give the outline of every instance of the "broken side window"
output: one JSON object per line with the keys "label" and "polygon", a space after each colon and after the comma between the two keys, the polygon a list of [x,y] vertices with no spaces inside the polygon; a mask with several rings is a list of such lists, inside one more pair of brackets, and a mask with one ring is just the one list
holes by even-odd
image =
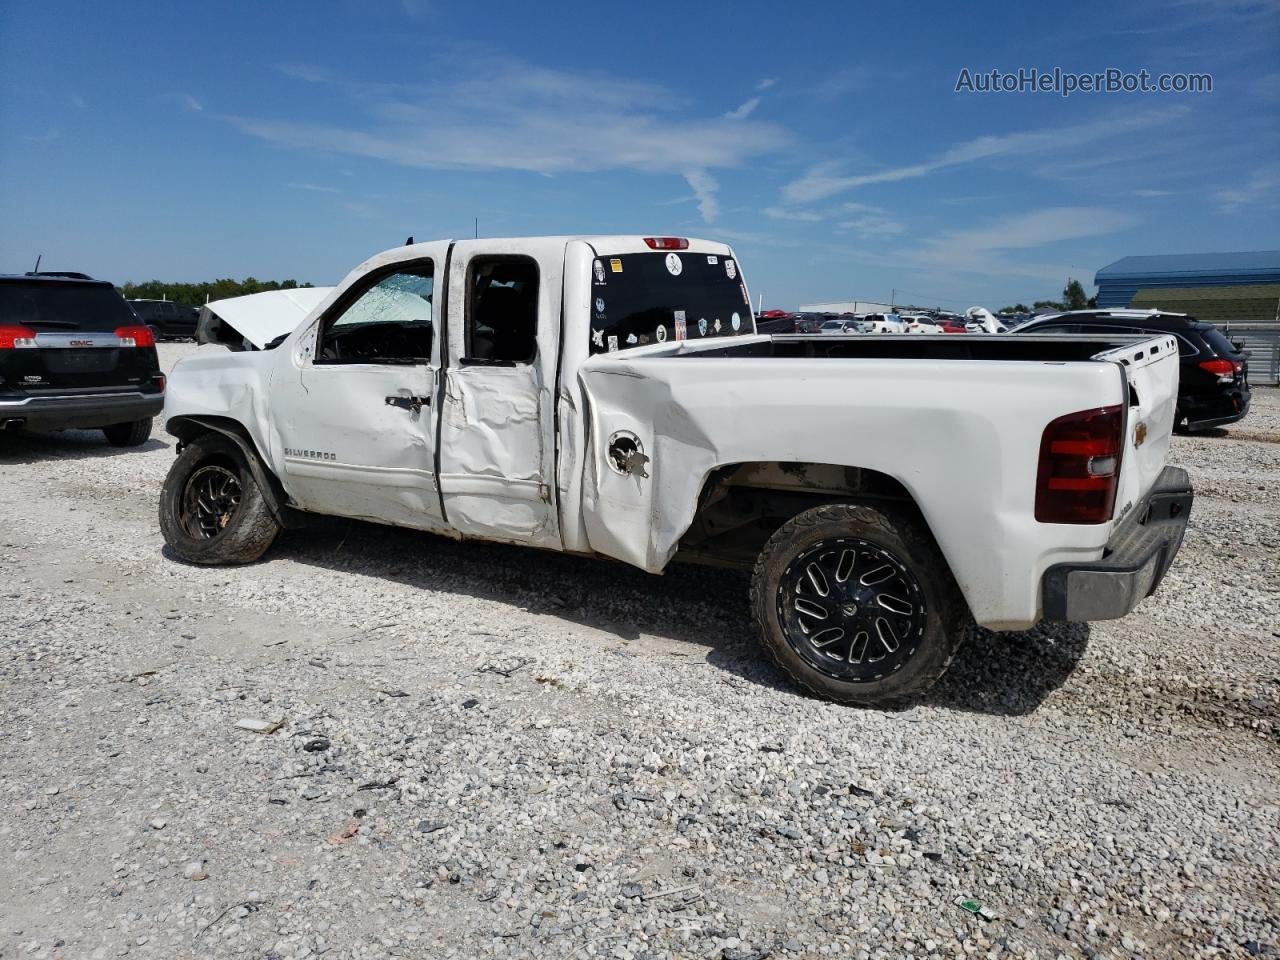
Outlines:
{"label": "broken side window", "polygon": [[368,279],[332,308],[323,322],[317,362],[330,364],[357,363],[430,363],[433,331],[432,314],[434,268],[430,260],[401,266]]}

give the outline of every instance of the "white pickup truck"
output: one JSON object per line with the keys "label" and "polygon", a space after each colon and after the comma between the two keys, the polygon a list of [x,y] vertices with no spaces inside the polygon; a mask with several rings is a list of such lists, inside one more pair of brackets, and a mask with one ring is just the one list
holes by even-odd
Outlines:
{"label": "white pickup truck", "polygon": [[943,674],[973,622],[995,629],[1026,628],[1043,618],[1086,620],[1122,617],[1155,590],[1181,544],[1193,496],[1185,471],[1165,466],[1178,382],[1178,349],[1173,337],[837,337],[756,335],[747,289],[733,250],[722,244],[685,238],[612,236],[441,241],[394,248],[361,264],[293,330],[259,352],[204,346],[173,369],[165,402],[166,427],[181,443],[161,494],[160,521],[166,541],[183,559],[206,564],[250,563],[307,513],[352,517],[442,534],[614,558],[658,575],[674,560],[730,564],[753,570],[750,601],[764,649],[805,689],[841,702],[890,703],[916,696]]}

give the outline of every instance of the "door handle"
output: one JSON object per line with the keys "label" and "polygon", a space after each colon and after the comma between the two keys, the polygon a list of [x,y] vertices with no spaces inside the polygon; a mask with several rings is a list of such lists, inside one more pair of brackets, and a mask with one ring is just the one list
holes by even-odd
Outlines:
{"label": "door handle", "polygon": [[385,400],[386,405],[408,410],[414,413],[419,413],[423,406],[430,406],[430,397],[422,396],[387,396]]}

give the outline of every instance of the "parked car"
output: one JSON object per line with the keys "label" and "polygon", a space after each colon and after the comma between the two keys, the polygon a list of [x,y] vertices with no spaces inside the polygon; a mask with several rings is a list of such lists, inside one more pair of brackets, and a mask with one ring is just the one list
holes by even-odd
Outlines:
{"label": "parked car", "polygon": [[152,418],[161,411],[165,384],[151,332],[139,320],[111,283],[58,275],[0,276],[0,430],[54,430],[70,428],[100,428],[113,446],[136,446],[150,437]]}
{"label": "parked car", "polygon": [[859,317],[859,330],[864,333],[903,333],[907,331],[907,324],[895,313],[888,314],[867,314]]}
{"label": "parked car", "polygon": [[676,558],[751,569],[750,607],[764,648],[803,688],[842,702],[887,703],[918,695],[941,677],[973,622],[996,629],[1024,629],[1044,617],[1086,621],[1124,616],[1156,588],[1180,547],[1193,496],[1186,472],[1166,465],[1178,376],[1174,337],[773,337],[756,334],[746,285],[730,246],[688,238],[615,236],[442,241],[398,247],[365,261],[279,345],[259,351],[197,350],[174,368],[164,413],[166,428],[182,442],[160,493],[160,529],[176,555],[197,564],[249,563],[261,557],[283,527],[315,513],[354,517],[444,534],[610,558],[659,574]]}
{"label": "parked car", "polygon": [[1180,379],[1175,425],[1180,429],[1199,430],[1239,421],[1248,413],[1251,395],[1248,379],[1247,359],[1217,327],[1183,314],[1156,311],[1113,309],[1069,312],[1038,317],[1018,327],[1015,334],[1069,334],[1149,336],[1159,334],[1174,335],[1180,358]]}
{"label": "parked car", "polygon": [[945,334],[963,334],[969,332],[965,318],[952,314],[947,314],[938,316],[937,321],[940,331]]}
{"label": "parked car", "polygon": [[821,335],[843,334],[860,332],[856,319],[852,318],[838,317],[823,321],[816,332]]}
{"label": "parked car", "polygon": [[153,337],[157,340],[166,339],[195,339],[199,308],[176,303],[172,301],[148,299],[137,299],[128,301],[138,318],[152,330]]}

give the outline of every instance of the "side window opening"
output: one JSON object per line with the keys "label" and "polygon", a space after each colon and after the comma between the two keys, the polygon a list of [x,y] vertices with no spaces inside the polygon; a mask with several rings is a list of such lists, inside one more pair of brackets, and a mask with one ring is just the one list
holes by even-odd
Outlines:
{"label": "side window opening", "polygon": [[462,363],[508,365],[532,362],[536,354],[538,291],[539,276],[536,261],[526,256],[481,256],[473,259],[468,266],[468,297],[466,308],[464,354]]}
{"label": "side window opening", "polygon": [[316,362],[330,364],[371,363],[408,363],[425,364],[430,362],[433,337],[432,309],[434,270],[430,260],[402,266],[383,274],[354,297],[330,313],[323,322]]}

